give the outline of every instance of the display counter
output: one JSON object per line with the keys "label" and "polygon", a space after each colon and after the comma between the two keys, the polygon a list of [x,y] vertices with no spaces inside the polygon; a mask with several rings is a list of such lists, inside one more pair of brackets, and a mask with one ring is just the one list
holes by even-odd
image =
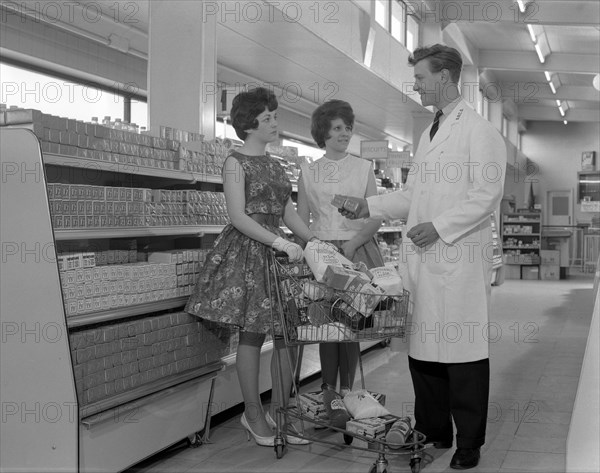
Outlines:
{"label": "display counter", "polygon": [[600,455],[599,451],[600,439],[600,409],[599,405],[600,395],[600,352],[599,348],[600,332],[599,328],[600,310],[600,258],[598,258],[594,283],[595,300],[590,328],[580,376],[567,439],[566,458],[566,469],[567,473],[596,472],[600,471]]}

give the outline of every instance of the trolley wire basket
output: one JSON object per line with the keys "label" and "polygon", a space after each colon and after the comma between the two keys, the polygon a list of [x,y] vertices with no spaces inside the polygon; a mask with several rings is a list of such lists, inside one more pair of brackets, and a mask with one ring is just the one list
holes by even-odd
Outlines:
{"label": "trolley wire basket", "polygon": [[280,316],[286,344],[295,345],[329,342],[353,342],[404,337],[410,297],[409,292],[405,290],[393,295],[377,291],[365,290],[356,291],[335,289],[315,280],[309,267],[304,263],[289,263],[287,259],[275,256],[273,260],[272,270],[276,291],[275,297],[281,312]]}

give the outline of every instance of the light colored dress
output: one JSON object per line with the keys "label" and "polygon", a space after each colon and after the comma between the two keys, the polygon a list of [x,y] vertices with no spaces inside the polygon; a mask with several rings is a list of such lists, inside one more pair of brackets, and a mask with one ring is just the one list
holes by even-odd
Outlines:
{"label": "light colored dress", "polygon": [[[320,240],[332,242],[339,248],[346,241],[350,240],[362,230],[369,219],[350,220],[341,215],[338,210],[331,202],[335,194],[364,198],[369,178],[373,175],[372,162],[347,154],[344,158],[336,161],[323,157],[312,163],[301,163],[302,180],[305,189],[309,207],[313,220],[310,225],[311,230]],[[383,266],[384,262],[374,237],[356,250],[353,262],[363,261],[369,268]]]}

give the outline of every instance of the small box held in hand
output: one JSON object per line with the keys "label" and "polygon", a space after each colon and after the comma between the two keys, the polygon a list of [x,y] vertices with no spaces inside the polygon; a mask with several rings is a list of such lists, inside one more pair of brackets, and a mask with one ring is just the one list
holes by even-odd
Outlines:
{"label": "small box held in hand", "polygon": [[339,209],[343,209],[348,211],[354,213],[358,210],[358,203],[345,198],[342,196],[336,194],[330,203]]}

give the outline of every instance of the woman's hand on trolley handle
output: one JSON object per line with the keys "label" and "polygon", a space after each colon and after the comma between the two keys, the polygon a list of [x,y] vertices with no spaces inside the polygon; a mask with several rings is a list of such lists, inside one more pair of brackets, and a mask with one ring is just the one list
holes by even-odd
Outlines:
{"label": "woman's hand on trolley handle", "polygon": [[303,257],[303,250],[301,246],[295,243],[285,239],[281,237],[277,237],[271,246],[274,250],[286,253],[288,257],[290,262],[297,262],[302,261]]}

